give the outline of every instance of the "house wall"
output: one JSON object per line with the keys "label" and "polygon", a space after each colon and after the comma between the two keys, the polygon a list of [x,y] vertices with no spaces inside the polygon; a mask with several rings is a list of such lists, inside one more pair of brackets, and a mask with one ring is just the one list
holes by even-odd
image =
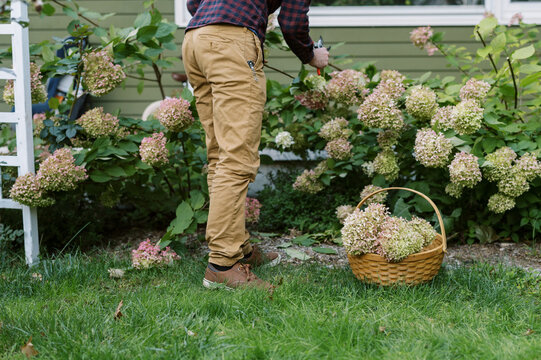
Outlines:
{"label": "house wall", "polygon": [[[395,69],[411,76],[418,76],[428,71],[443,75],[460,75],[454,70],[447,67],[445,59],[440,55],[430,57],[423,51],[416,48],[410,43],[409,34],[411,27],[377,27],[345,28],[313,28],[311,34],[314,39],[323,36],[326,46],[345,41],[344,45],[331,50],[332,55],[349,55],[352,64],[361,61],[375,61],[378,69]],[[119,88],[104,97],[93,99],[93,104],[102,106],[110,112],[120,108],[123,115],[128,116],[139,117],[150,102],[159,99],[159,90],[155,84],[148,82],[142,94],[136,93],[137,80],[128,79],[124,88]],[[118,1],[98,0],[83,0],[77,2],[83,7],[103,13],[113,12],[117,14],[102,22],[104,28],[113,24],[118,27],[129,27],[135,18],[143,9],[143,0],[122,0]],[[65,28],[70,19],[62,13],[56,14],[51,17],[39,16],[32,9],[30,19],[30,41],[34,43],[67,36]],[[268,59],[269,65],[279,68],[292,75],[297,74],[301,63],[289,52],[271,50]],[[435,31],[445,31],[445,42],[475,48],[475,42],[470,36],[472,31],[472,27],[440,27]],[[180,60],[177,68],[166,72],[164,76],[165,94],[173,94],[180,86],[171,79],[171,71],[184,71]],[[174,16],[173,1],[158,1],[158,7],[164,16],[173,22]],[[285,83],[291,80],[285,76],[274,71],[266,69],[268,78]],[[170,55],[180,56],[183,30],[178,30],[177,35],[178,50]],[[0,39],[0,47],[5,47],[10,39],[3,35]]]}

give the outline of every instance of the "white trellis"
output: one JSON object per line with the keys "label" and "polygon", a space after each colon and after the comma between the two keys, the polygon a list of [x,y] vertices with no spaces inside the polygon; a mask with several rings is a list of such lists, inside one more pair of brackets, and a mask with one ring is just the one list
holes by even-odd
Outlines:
{"label": "white trellis", "polygon": [[[34,157],[32,123],[29,48],[29,42],[28,27],[22,25],[29,22],[27,5],[25,1],[19,0],[11,0],[11,24],[0,24],[0,35],[10,35],[12,40],[12,69],[6,68],[0,68],[0,79],[14,80],[14,90],[15,112],[0,112],[0,123],[6,123],[15,124],[17,151],[16,155],[6,156],[0,156],[0,166],[10,166],[18,168],[18,175],[22,175],[35,172],[34,163]],[[38,263],[39,250],[37,213],[36,208],[24,206],[10,199],[4,199],[0,190],[0,208],[21,209],[23,214],[25,255],[27,264],[34,265]]]}

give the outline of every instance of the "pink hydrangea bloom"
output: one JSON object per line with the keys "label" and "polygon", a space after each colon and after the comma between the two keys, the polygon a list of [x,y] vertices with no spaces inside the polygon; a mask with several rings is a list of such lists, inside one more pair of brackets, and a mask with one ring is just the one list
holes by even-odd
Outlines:
{"label": "pink hydrangea bloom", "polygon": [[168,155],[168,151],[166,147],[167,140],[162,132],[158,133],[154,133],[151,137],[147,137],[143,138],[139,150],[140,155],[142,161],[147,164],[155,167],[159,167],[164,165],[169,162]]}
{"label": "pink hydrangea bloom", "polygon": [[101,96],[110,92],[118,86],[126,77],[121,65],[115,65],[112,58],[106,50],[94,50],[83,55],[83,81],[90,93],[95,96]]}
{"label": "pink hydrangea bloom", "polygon": [[156,113],[156,117],[164,127],[170,131],[178,132],[187,128],[194,122],[194,118],[190,108],[190,104],[187,100],[180,98],[169,98],[162,101],[159,108]]}
{"label": "pink hydrangea bloom", "polygon": [[363,211],[357,210],[353,211],[344,221],[344,225],[341,231],[344,246],[347,252],[351,254],[358,255],[375,252],[378,244],[378,240],[382,226],[389,217],[389,209],[383,204],[376,203],[368,205]]}
{"label": "pink hydrangea bloom", "polygon": [[309,90],[303,93],[295,95],[295,99],[301,103],[305,107],[312,110],[321,110],[325,108],[328,102],[328,96],[323,92],[315,90]]}
{"label": "pink hydrangea bloom", "polygon": [[67,191],[75,189],[78,183],[88,178],[85,167],[76,166],[74,157],[73,157],[69,148],[62,148],[57,150],[41,164],[36,177],[42,189],[49,191]]}
{"label": "pink hydrangea bloom", "polygon": [[33,207],[44,207],[52,205],[55,202],[53,198],[49,197],[41,187],[39,182],[33,173],[29,173],[22,176],[19,176],[10,190],[10,197],[21,204]]}
{"label": "pink hydrangea bloom", "polygon": [[[383,191],[367,199],[364,204],[368,205],[374,203],[379,203],[384,204],[388,195],[388,193],[384,191]],[[368,185],[363,188],[363,189],[360,194],[360,198],[363,199],[374,192],[382,189],[381,187],[374,185]]]}
{"label": "pink hydrangea bloom", "polygon": [[410,32],[410,39],[414,45],[420,49],[426,49],[429,56],[433,55],[438,48],[430,41],[433,35],[433,31],[430,26],[426,27],[419,27]]}
{"label": "pink hydrangea bloom", "polygon": [[110,114],[104,112],[103,107],[97,107],[86,112],[76,121],[86,132],[89,135],[96,138],[102,136],[115,136],[119,134],[119,121],[117,117]]}
{"label": "pink hydrangea bloom", "polygon": [[245,203],[245,218],[248,223],[254,223],[258,222],[260,214],[261,204],[258,199],[254,198],[247,197]]}
{"label": "pink hydrangea bloom", "polygon": [[410,94],[407,96],[405,106],[406,104],[406,109],[409,114],[419,120],[423,121],[427,121],[431,119],[438,109],[437,97],[435,92],[431,89],[427,87],[423,86],[417,86],[412,88]]}
{"label": "pink hydrangea bloom", "polygon": [[406,77],[399,72],[394,70],[383,70],[380,75],[381,82],[377,86],[375,91],[382,92],[386,93],[394,99],[399,99],[403,95],[405,91],[405,87],[403,83]]}
{"label": "pink hydrangea bloom", "polygon": [[309,170],[305,169],[302,174],[298,176],[294,184],[293,183],[293,188],[298,191],[314,194],[320,191],[324,188],[323,184],[318,180],[318,176],[314,170]]}
{"label": "pink hydrangea bloom", "polygon": [[369,95],[363,103],[362,103],[357,111],[359,120],[363,122],[366,126],[374,128],[391,129],[399,131],[404,127],[403,113],[398,109],[396,101],[391,96],[385,92],[374,91],[373,93]]}
{"label": "pink hydrangea bloom", "polygon": [[340,138],[330,141],[326,144],[325,149],[330,157],[337,160],[344,160],[349,159],[352,155],[351,151],[353,147],[350,142],[346,139],[342,138]]}
{"label": "pink hydrangea bloom", "polygon": [[[43,83],[42,82],[42,76],[40,66],[32,62],[30,63],[31,89],[31,97],[32,103],[42,103],[47,101],[47,92]],[[9,105],[13,106],[15,102],[14,97],[14,93],[13,80],[8,80],[5,86],[3,96],[4,101]]]}
{"label": "pink hydrangea bloom", "polygon": [[460,90],[460,94],[459,95],[461,100],[474,100],[481,104],[485,100],[488,93],[491,87],[490,84],[482,80],[478,80],[474,78],[470,78],[466,83]]}
{"label": "pink hydrangea bloom", "polygon": [[341,117],[337,117],[332,119],[323,125],[318,133],[319,136],[328,141],[335,140],[339,138],[348,138],[352,134],[352,130],[348,128],[348,122],[345,118]]}
{"label": "pink hydrangea bloom", "polygon": [[138,248],[136,250],[132,250],[132,266],[137,269],[146,269],[152,267],[157,267],[165,265],[171,265],[175,260],[179,260],[180,258],[170,247],[166,247],[163,251],[157,244],[154,244],[148,239],[139,244]]}
{"label": "pink hydrangea bloom", "polygon": [[364,73],[350,69],[331,73],[331,79],[326,86],[326,93],[331,100],[349,105],[355,105],[361,103],[365,96],[369,94],[369,89],[366,87],[369,82],[368,78]]}

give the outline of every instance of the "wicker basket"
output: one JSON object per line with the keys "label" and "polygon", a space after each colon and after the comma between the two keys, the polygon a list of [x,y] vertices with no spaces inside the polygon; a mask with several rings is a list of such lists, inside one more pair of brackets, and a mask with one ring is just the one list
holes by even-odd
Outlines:
{"label": "wicker basket", "polygon": [[383,257],[377,254],[353,255],[348,254],[349,263],[354,274],[357,278],[365,282],[374,283],[381,285],[390,285],[399,283],[404,284],[417,284],[429,281],[438,273],[447,247],[445,231],[443,221],[440,213],[434,202],[421,192],[412,189],[397,187],[392,187],[384,189],[378,190],[367,196],[357,205],[357,210],[371,197],[381,192],[391,190],[403,190],[412,192],[422,197],[429,202],[435,211],[440,225],[441,233],[437,235],[433,242],[420,252],[411,255],[399,262],[395,263],[390,263]]}

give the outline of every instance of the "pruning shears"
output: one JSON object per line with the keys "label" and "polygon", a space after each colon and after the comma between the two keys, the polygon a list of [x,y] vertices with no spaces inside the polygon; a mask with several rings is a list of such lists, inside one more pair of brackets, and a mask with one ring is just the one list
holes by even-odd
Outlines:
{"label": "pruning shears", "polygon": [[[321,35],[316,43],[314,43],[314,48],[322,48],[324,47],[324,43]],[[318,68],[317,71],[318,76],[321,76],[321,69]],[[331,46],[330,45],[327,49],[329,52],[331,48]]]}

